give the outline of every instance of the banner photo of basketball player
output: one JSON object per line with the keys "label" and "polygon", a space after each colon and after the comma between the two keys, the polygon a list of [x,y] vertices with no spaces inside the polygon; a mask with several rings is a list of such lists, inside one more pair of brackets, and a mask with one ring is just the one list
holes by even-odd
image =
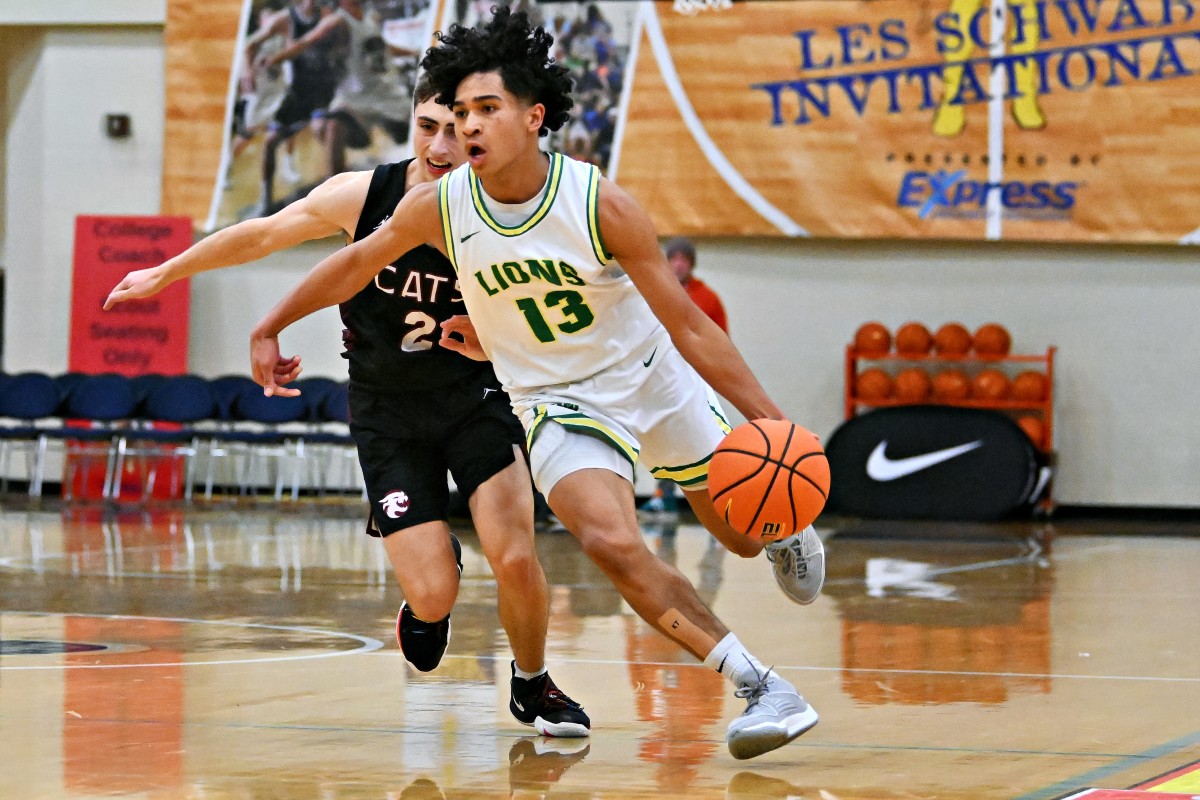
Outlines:
{"label": "banner photo of basketball player", "polygon": [[[434,39],[434,32],[458,23],[470,26],[488,18],[496,0],[245,0],[243,34],[237,46],[229,107],[231,121],[222,159],[222,172],[206,225],[208,231],[255,216],[269,215],[303,196],[328,177],[347,170],[362,170],[409,157],[413,89],[421,56]],[[576,85],[575,105],[568,124],[548,138],[546,147],[605,167],[610,159],[623,77],[623,62],[630,48],[637,3],[520,2],[556,39],[555,59],[570,68]]]}
{"label": "banner photo of basketball player", "polygon": [[[662,234],[1200,243],[1200,103],[1200,0],[653,0],[636,1],[516,0],[557,39],[556,59],[572,69],[577,101],[570,120],[545,146],[597,164],[648,209]],[[412,86],[421,52],[438,29],[485,20],[496,0],[246,0],[244,36],[237,50],[230,133],[208,229],[276,210],[331,174],[406,157]]]}

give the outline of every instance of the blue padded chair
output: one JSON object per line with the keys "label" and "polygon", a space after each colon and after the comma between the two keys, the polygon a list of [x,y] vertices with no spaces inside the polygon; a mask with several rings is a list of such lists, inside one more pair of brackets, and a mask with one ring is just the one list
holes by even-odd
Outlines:
{"label": "blue padded chair", "polygon": [[128,377],[117,374],[87,375],[75,383],[66,399],[63,414],[67,423],[46,433],[50,438],[63,441],[64,457],[67,467],[64,477],[64,497],[71,500],[76,467],[86,476],[92,457],[103,454],[106,467],[102,496],[106,499],[114,499],[119,493],[121,473],[117,469],[118,446],[121,435],[133,421],[137,406],[133,388]]}
{"label": "blue padded chair", "polygon": [[298,499],[300,477],[305,456],[304,435],[308,429],[304,421],[307,410],[303,397],[265,396],[262,387],[252,382],[238,391],[232,406],[233,427],[214,434],[220,442],[228,446],[236,457],[235,470],[240,495],[250,494],[256,470],[260,465],[267,469],[268,477],[274,479],[276,500],[282,500],[283,484],[282,461],[292,461],[292,499]]}
{"label": "blue padded chair", "polygon": [[344,486],[348,483],[361,484],[361,472],[358,468],[356,445],[349,431],[349,387],[347,382],[338,382],[325,393],[318,410],[318,424],[306,440],[313,457],[313,472],[319,495],[324,496],[330,484],[337,483]]}
{"label": "blue padded chair", "polygon": [[[128,431],[119,439],[117,471],[120,475],[126,458],[138,458],[143,466],[143,499],[149,498],[153,491],[159,463],[164,457],[181,461],[183,468],[183,495],[185,500],[191,500],[196,457],[201,449],[201,440],[210,433],[199,428],[199,424],[217,419],[219,413],[217,400],[209,381],[196,375],[176,375],[156,380],[140,404],[141,426]],[[178,487],[172,486],[172,496]]]}
{"label": "blue padded chair", "polygon": [[49,439],[47,432],[50,426],[58,427],[59,421],[57,417],[62,401],[62,391],[50,375],[33,371],[6,375],[0,390],[0,489],[7,490],[10,460],[14,452],[22,452],[25,456],[25,471],[31,497],[40,497],[43,483],[46,455]]}

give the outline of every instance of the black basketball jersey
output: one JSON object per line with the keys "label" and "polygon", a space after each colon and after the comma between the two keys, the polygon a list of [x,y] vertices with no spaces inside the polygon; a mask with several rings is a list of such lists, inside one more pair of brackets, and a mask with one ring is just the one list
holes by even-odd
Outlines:
{"label": "black basketball jersey", "polygon": [[[457,284],[457,277],[448,259],[435,249],[422,244],[382,270],[368,286],[340,306],[349,368],[350,381],[361,386],[383,390],[425,389],[453,384],[467,377],[493,372],[490,362],[478,362],[440,346],[440,323],[452,316],[466,313]],[[388,219],[405,193],[407,169],[412,158],[398,163],[376,166],[354,236],[355,241],[363,239]]]}
{"label": "black basketball jersey", "polygon": [[[321,86],[334,83],[338,80],[337,65],[333,53],[337,43],[326,36],[322,41],[306,49],[290,59],[292,67],[291,91],[304,93],[310,86]],[[315,9],[312,18],[305,18],[292,6],[288,10],[290,21],[290,39],[296,42],[316,27],[323,17]]]}

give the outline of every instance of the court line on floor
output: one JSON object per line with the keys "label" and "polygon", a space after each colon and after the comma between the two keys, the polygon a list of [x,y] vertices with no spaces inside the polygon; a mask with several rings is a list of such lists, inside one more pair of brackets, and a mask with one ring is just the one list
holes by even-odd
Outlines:
{"label": "court line on floor", "polygon": [[[1035,679],[1135,681],[1177,683],[1200,683],[1200,677],[1139,676],[1001,672],[896,669],[886,668],[801,666],[777,664],[768,666],[777,671],[796,671],[850,673],[872,673],[910,675],[938,675],[964,677],[991,677]],[[636,661],[609,659],[591,659],[551,657],[556,663],[575,664],[616,665],[632,665],[654,667],[677,667],[708,668],[703,663]],[[512,659],[506,655],[465,655],[445,654],[442,659],[458,659],[475,660],[486,658],[499,662]],[[402,657],[402,652],[382,651],[377,655]]]}
{"label": "court line on floor", "polygon": [[1013,800],[1051,800],[1076,790],[1097,786],[1101,780],[1152,759],[1165,757],[1200,743],[1200,731],[1195,732],[1137,753],[1124,756],[1112,764],[1097,768],[1038,790],[1013,798]]}
{"label": "court line on floor", "polygon": [[384,647],[383,642],[373,638],[345,632],[295,626],[287,626],[219,620],[129,615],[0,610],[0,618],[5,614],[47,617],[79,617],[100,619],[148,621],[225,626],[307,634],[358,641],[361,645],[354,649],[286,656],[274,656],[254,658],[143,663],[139,664],[66,664],[44,665],[10,665],[0,662],[0,670],[118,669],[204,666],[269,663],[318,659],[369,653]]}

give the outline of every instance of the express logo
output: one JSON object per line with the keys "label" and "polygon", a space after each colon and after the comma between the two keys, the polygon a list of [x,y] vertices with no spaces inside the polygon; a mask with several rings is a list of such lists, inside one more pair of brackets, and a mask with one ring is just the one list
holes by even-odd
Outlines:
{"label": "express logo", "polygon": [[404,515],[409,508],[410,504],[409,498],[405,492],[397,490],[385,496],[380,502],[382,510],[391,518],[395,519]]}
{"label": "express logo", "polygon": [[897,198],[898,208],[915,208],[919,218],[939,217],[960,218],[983,218],[990,196],[998,196],[1006,216],[1033,219],[1060,220],[1068,218],[1076,202],[1076,193],[1080,184],[1072,181],[1059,182],[1039,181],[1028,182],[1017,180],[994,183],[968,178],[965,170],[951,172],[915,170],[907,172],[902,180]]}

